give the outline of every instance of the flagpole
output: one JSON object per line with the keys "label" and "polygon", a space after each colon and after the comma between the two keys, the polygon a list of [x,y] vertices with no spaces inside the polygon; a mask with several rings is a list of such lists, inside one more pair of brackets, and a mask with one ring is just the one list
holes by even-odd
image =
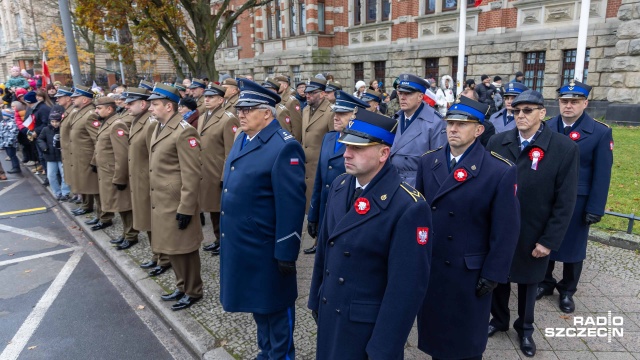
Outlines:
{"label": "flagpole", "polygon": [[463,89],[464,77],[464,63],[465,57],[466,35],[466,20],[467,0],[463,0],[459,2],[460,9],[459,30],[458,64],[457,79],[456,86],[457,84],[457,94],[460,95]]}
{"label": "flagpole", "polygon": [[582,0],[577,45],[575,67],[574,74],[574,78],[578,81],[582,82],[584,73],[584,65],[586,52],[586,48],[588,25],[590,13],[590,0]]}
{"label": "flagpole", "polygon": [[82,84],[80,69],[76,47],[71,20],[68,0],[58,0],[62,24],[66,42],[66,49],[69,57],[71,74],[74,84],[78,85]]}

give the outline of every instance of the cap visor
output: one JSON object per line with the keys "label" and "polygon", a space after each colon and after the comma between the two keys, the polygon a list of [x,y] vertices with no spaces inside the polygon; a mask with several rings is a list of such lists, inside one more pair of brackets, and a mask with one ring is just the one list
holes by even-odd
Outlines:
{"label": "cap visor", "polygon": [[420,90],[411,87],[399,86],[398,85],[397,92],[405,92],[409,93],[416,92],[420,92]]}
{"label": "cap visor", "polygon": [[156,94],[151,94],[148,98],[148,100],[162,99],[166,99],[169,100],[168,98],[162,95]]}
{"label": "cap visor", "polygon": [[237,108],[241,108],[252,107],[256,106],[265,105],[264,103],[257,102],[249,100],[241,101],[243,100],[239,101],[238,101],[234,107]]}
{"label": "cap visor", "polygon": [[339,139],[338,140],[339,142],[350,145],[363,146],[369,146],[373,145],[380,144],[379,142],[375,142],[369,139],[354,135],[353,134],[343,133]]}
{"label": "cap visor", "polygon": [[577,93],[566,93],[561,95],[560,94],[559,98],[587,98],[583,95],[585,94]]}
{"label": "cap visor", "polygon": [[311,85],[307,85],[304,92],[307,93],[314,92],[312,91],[320,90],[320,87],[315,86]]}
{"label": "cap visor", "polygon": [[[75,93],[70,96],[70,97],[75,98],[73,97],[78,97],[83,96],[83,95]],[[21,96],[23,95],[18,95]]]}

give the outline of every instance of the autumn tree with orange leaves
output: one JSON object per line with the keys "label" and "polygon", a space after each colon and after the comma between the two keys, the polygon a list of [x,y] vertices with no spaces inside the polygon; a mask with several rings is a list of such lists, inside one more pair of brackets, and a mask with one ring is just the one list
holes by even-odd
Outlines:
{"label": "autumn tree with orange leaves", "polygon": [[[51,73],[70,74],[70,64],[66,48],[66,44],[63,32],[61,28],[55,24],[52,24],[47,31],[40,34],[40,36],[44,39],[43,46],[43,50],[46,54],[47,58],[47,64]],[[87,64],[90,62],[91,54],[76,45],[79,61],[79,62]]]}

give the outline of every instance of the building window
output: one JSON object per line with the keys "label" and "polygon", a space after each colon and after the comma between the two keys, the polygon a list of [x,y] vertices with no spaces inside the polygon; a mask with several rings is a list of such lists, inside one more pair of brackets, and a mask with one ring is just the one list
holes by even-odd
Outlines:
{"label": "building window", "polygon": [[435,13],[436,7],[436,0],[426,0],[425,9],[425,14],[431,14]]}
{"label": "building window", "polygon": [[[458,57],[453,57],[452,60],[452,73],[451,75],[454,81],[454,83],[457,83],[458,65]],[[465,56],[464,60],[463,79],[461,79],[461,82],[464,82],[466,78],[467,74],[468,56]]]}
{"label": "building window", "polygon": [[391,9],[391,5],[390,0],[382,0],[382,21],[388,21],[390,16]]}
{"label": "building window", "polygon": [[[565,50],[563,58],[562,83],[560,84],[565,84],[575,79],[575,65],[577,52],[576,48],[572,50]],[[590,49],[586,49],[584,67],[583,78],[582,82],[585,83],[587,82],[588,69],[590,57]]]}
{"label": "building window", "polygon": [[266,6],[267,28],[267,39],[277,39],[281,38],[281,27],[280,4],[280,0],[275,0],[274,3]]}
{"label": "building window", "polygon": [[533,90],[541,90],[543,84],[545,65],[545,52],[544,51],[540,52],[533,52],[525,53],[524,74],[525,77],[524,84],[526,86]]}
{"label": "building window", "polygon": [[293,81],[292,84],[296,84],[300,82],[301,82],[301,74],[300,67],[299,65],[296,65],[292,66]]}
{"label": "building window", "polygon": [[362,0],[354,0],[354,25],[360,25],[361,23],[361,10],[362,12],[361,5],[361,1],[364,1]]}
{"label": "building window", "polygon": [[357,81],[364,80],[364,63],[354,63],[354,85]]}
{"label": "building window", "polygon": [[274,77],[275,75],[275,70],[273,66],[267,66],[269,67],[265,67],[265,73],[267,76],[265,77]]}
{"label": "building window", "polygon": [[295,36],[304,35],[306,28],[306,18],[305,5],[304,0],[290,0],[290,35]]}
{"label": "building window", "polygon": [[325,32],[325,3],[320,1],[318,1],[318,30],[321,34]]}
{"label": "building window", "polygon": [[366,10],[366,22],[368,23],[372,23],[376,22],[377,14],[377,0],[366,0],[366,5],[367,3]]}
{"label": "building window", "polygon": [[118,60],[106,59],[106,67],[108,71],[113,72],[119,73],[120,71],[120,64]]}
{"label": "building window", "polygon": [[24,34],[24,32],[23,23],[21,19],[21,15],[18,13],[15,14],[15,19],[17,27],[18,34],[19,38],[23,38]]}
{"label": "building window", "polygon": [[433,78],[437,80],[439,77],[439,59],[437,58],[429,58],[425,59],[425,78]]}
{"label": "building window", "polygon": [[442,0],[442,10],[444,11],[448,11],[457,10],[457,0]]}
{"label": "building window", "polygon": [[[360,25],[364,23],[374,23],[382,21],[389,21],[391,14],[391,0],[353,0],[353,25]],[[365,22],[361,21],[364,17]]]}
{"label": "building window", "polygon": [[144,74],[150,75],[150,76],[154,74],[156,70],[156,60],[141,60],[140,63],[140,71]]}
{"label": "building window", "polygon": [[384,82],[386,75],[385,73],[386,63],[385,61],[377,61],[373,63],[374,65],[374,79],[380,82]]}

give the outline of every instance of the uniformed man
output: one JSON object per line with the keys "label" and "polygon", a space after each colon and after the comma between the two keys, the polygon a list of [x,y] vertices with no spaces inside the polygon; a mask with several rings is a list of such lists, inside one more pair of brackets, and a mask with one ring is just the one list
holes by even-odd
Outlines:
{"label": "uniformed man", "polygon": [[393,119],[360,109],[343,131],[339,141],[347,146],[344,155],[347,175],[336,177],[329,190],[324,222],[320,230],[308,304],[318,325],[316,359],[402,359],[407,339],[427,289],[430,269],[432,240],[431,211],[423,196],[400,178],[397,171],[388,160],[397,124]]}
{"label": "uniformed man", "polygon": [[199,113],[202,114],[205,112],[204,99],[203,95],[206,88],[206,86],[203,79],[193,78],[191,84],[189,87],[191,93],[189,94],[197,101],[197,108]]}
{"label": "uniformed man", "polygon": [[515,97],[524,91],[528,90],[528,87],[520,83],[514,82],[509,82],[504,88],[504,97],[503,95],[504,106],[501,110],[493,114],[489,120],[495,126],[495,133],[498,133],[510,130],[516,127],[514,119],[513,110],[511,104]]}
{"label": "uniformed man", "polygon": [[235,110],[235,104],[237,103],[239,96],[239,92],[238,84],[236,80],[232,78],[226,78],[221,82],[221,86],[225,89],[225,102],[224,106],[225,110],[233,113]]}
{"label": "uniformed man", "polygon": [[421,154],[447,144],[445,123],[437,111],[423,101],[423,97],[428,87],[428,83],[420,77],[410,74],[400,74],[398,86],[396,90],[398,95],[401,110],[392,117],[399,122],[398,131],[391,149],[391,162],[398,170],[401,178],[414,187],[417,168]]}
{"label": "uniformed man", "polygon": [[127,188],[129,184],[128,149],[129,126],[116,115],[116,104],[114,99],[104,95],[95,101],[96,107],[95,111],[102,124],[98,132],[94,154],[91,165],[97,168],[101,206],[104,211],[119,213],[123,224],[123,231],[121,236],[114,240],[118,242],[117,250],[125,250],[138,243],[138,230],[133,229],[133,217],[130,192]]}
{"label": "uniformed man", "polygon": [[[542,121],[546,114],[542,94],[533,90],[527,90],[516,97],[512,103],[517,128],[494,135],[489,141],[487,150],[495,152],[516,164],[518,180],[517,192],[520,205],[521,224],[518,242],[510,270],[509,281],[518,284],[518,319],[512,324],[518,335],[521,350],[526,357],[533,357],[536,352],[536,345],[532,337],[533,331],[535,301],[538,284],[543,280],[548,265],[550,252],[559,248],[569,225],[576,200],[579,158],[578,146],[570,139],[553,131]],[[488,336],[509,329],[509,300],[511,288],[509,283],[500,283],[493,293],[491,311],[492,317],[488,329]]]}
{"label": "uniformed man", "polygon": [[291,126],[290,132],[300,143],[302,139],[302,108],[299,101],[295,95],[295,90],[289,87],[289,78],[285,76],[279,76],[275,78],[279,85],[278,93],[282,99],[281,103],[285,105],[289,111],[290,114]]}
{"label": "uniformed man", "polygon": [[418,315],[418,347],[435,359],[481,359],[488,340],[486,327],[491,305],[491,293],[498,283],[506,283],[518,238],[520,221],[518,200],[515,192],[516,180],[516,166],[496,153],[489,153],[479,141],[489,109],[488,105],[461,96],[460,102],[452,105],[446,115],[448,144],[443,148],[430,151],[421,158],[417,172],[416,189],[422,193],[432,208],[433,232],[433,258],[428,289],[423,306]]}
{"label": "uniformed man", "polygon": [[182,85],[178,83],[175,83],[173,86],[179,91],[180,95],[181,98],[185,98],[185,97],[189,96],[187,92],[188,89],[186,88]]}
{"label": "uniformed man", "polygon": [[[153,90],[154,84],[151,82],[143,80],[141,80],[138,86],[138,88],[144,89],[149,91],[150,92]],[[184,90],[184,87],[183,88]]]}
{"label": "uniformed man", "polygon": [[[276,118],[280,124],[283,129],[292,134],[294,129],[293,126],[291,113],[281,100],[280,103],[276,104],[276,109],[277,113]],[[266,78],[262,85],[265,88],[277,94],[279,87],[279,83],[275,79],[271,78]]]}
{"label": "uniformed man", "polygon": [[211,251],[214,256],[220,254],[220,201],[223,182],[223,172],[224,164],[233,144],[238,129],[240,124],[235,114],[224,110],[224,99],[225,89],[221,86],[210,83],[204,94],[206,112],[200,116],[197,129],[200,137],[202,172],[199,200],[201,212],[209,212],[215,237],[215,242],[202,248],[206,251]]}
{"label": "uniformed man", "polygon": [[[150,188],[149,183],[149,149],[151,145],[151,138],[158,121],[149,112],[150,103],[148,99],[150,91],[145,88],[129,88],[125,94],[127,98],[125,101],[129,111],[133,118],[129,133],[128,165],[129,169],[129,188],[131,196],[133,215],[133,228],[139,231],[146,231],[150,244],[152,243],[151,222]],[[157,253],[152,250],[153,254],[152,260],[141,263],[140,267],[144,269],[150,269],[149,275],[153,277],[162,274],[172,266],[167,255]],[[111,241],[117,245],[121,245],[116,240]]]}
{"label": "uniformed man", "polygon": [[[355,97],[339,89],[336,93],[336,101],[332,108],[334,114],[333,121],[334,130],[326,134],[323,139],[315,177],[312,195],[307,218],[307,232],[312,238],[316,239],[324,217],[325,209],[330,185],[337,176],[343,174],[345,170],[343,155],[345,150],[345,145],[338,140],[349,121],[354,119],[357,110],[367,108],[368,104],[362,100]],[[316,252],[317,244],[317,240],[312,247],[304,250],[304,254],[312,254]]]}
{"label": "uniformed man", "polygon": [[95,112],[95,107],[93,103],[94,93],[87,87],[76,85],[74,93],[71,97],[77,110],[69,120],[69,150],[68,155],[71,160],[70,173],[72,193],[82,194],[82,205],[71,213],[77,216],[91,212],[95,204],[95,217],[84,223],[92,226],[91,230],[100,230],[112,225],[113,213],[103,211],[101,207],[97,170],[91,165],[98,133],[101,123]]}
{"label": "uniformed man", "polygon": [[305,91],[306,89],[306,82],[300,81],[296,83],[295,95],[294,93],[294,95],[299,102],[300,104],[301,110],[302,112],[307,105],[307,100]]}
{"label": "uniformed man", "polygon": [[362,95],[361,99],[367,102],[369,106],[368,110],[372,112],[374,112],[381,115],[385,115],[379,110],[379,105],[382,100],[382,94],[379,92],[375,90],[367,89]]}
{"label": "uniformed man", "polygon": [[296,262],[299,251],[305,204],[304,153],[300,145],[291,134],[281,128],[275,117],[276,113],[275,106],[280,100],[279,96],[265,89],[257,83],[244,79],[237,79],[241,93],[236,107],[242,131],[238,135],[225,164],[221,208],[221,219],[220,298],[224,310],[230,312],[251,312],[257,325],[257,330],[259,353],[256,359],[295,359],[293,336],[295,321],[295,301],[297,297]]}
{"label": "uniformed man", "polygon": [[342,85],[337,81],[328,80],[326,84],[325,91],[325,99],[331,103],[331,104],[335,104],[336,100],[335,92],[339,90],[342,90]]}
{"label": "uniformed man", "polygon": [[307,201],[306,208],[309,207],[319,156],[323,138],[326,133],[333,130],[333,115],[331,111],[331,103],[324,98],[325,94],[326,81],[316,78],[312,78],[307,84],[305,89],[308,105],[303,111],[302,119],[302,144],[304,149],[306,161],[305,165],[306,169],[305,181],[306,183],[306,197]]}
{"label": "uniformed man", "polygon": [[201,174],[199,137],[196,129],[185,122],[177,111],[177,107],[180,97],[177,89],[161,84],[157,84],[148,99],[151,103],[150,111],[158,121],[151,140],[149,168],[151,195],[151,227],[154,238],[151,246],[155,253],[166,254],[175,273],[177,282],[175,292],[160,296],[165,301],[178,301],[171,307],[174,311],[188,308],[203,297],[199,250],[203,237],[201,225],[198,221],[192,221],[192,217],[199,213],[198,199]]}
{"label": "uniformed man", "polygon": [[[73,89],[63,86],[59,86],[55,95],[56,103],[64,107],[65,111],[62,116],[60,127],[60,135],[61,151],[63,166],[63,168],[70,169],[71,167],[71,160],[69,156],[69,148],[70,116],[74,108],[73,101],[71,97],[73,94]],[[64,171],[64,179],[66,184],[70,186],[71,175],[69,171]]]}
{"label": "uniformed man", "polygon": [[[610,184],[613,159],[613,143],[612,132],[608,125],[595,120],[585,111],[588,104],[588,96],[592,87],[577,81],[571,81],[558,89],[560,114],[546,123],[551,130],[567,136],[579,146],[580,162],[577,199],[569,227],[559,249],[551,253],[544,281],[538,287],[537,299],[553,294],[555,288],[560,293],[559,302],[560,311],[571,314],[575,309],[573,298],[580,278],[586,253],[590,225],[599,222],[604,213]],[[552,276],[556,261],[563,262],[563,277],[558,281]]]}

